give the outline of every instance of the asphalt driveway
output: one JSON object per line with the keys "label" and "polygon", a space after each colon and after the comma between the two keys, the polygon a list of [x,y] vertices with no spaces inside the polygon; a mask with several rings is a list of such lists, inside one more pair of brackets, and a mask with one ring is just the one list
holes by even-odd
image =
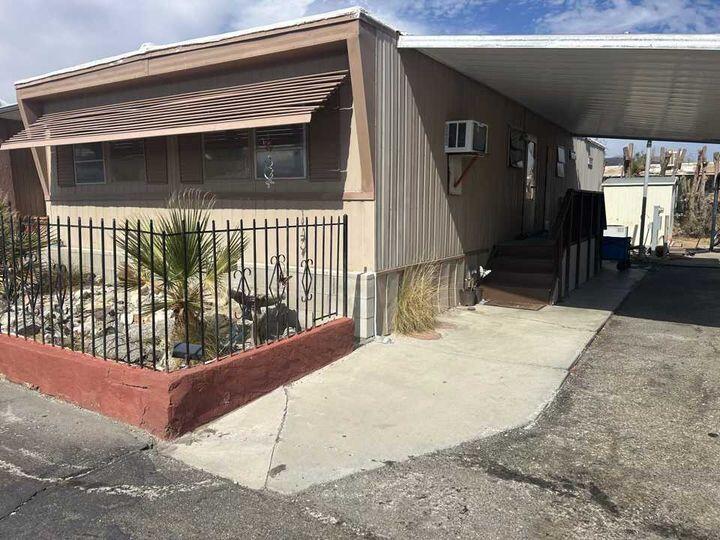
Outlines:
{"label": "asphalt driveway", "polygon": [[648,274],[579,358],[557,397],[533,424],[404,462],[387,461],[382,467],[311,488],[291,496],[247,489],[158,454],[151,439],[140,432],[18,386],[0,382],[0,538],[48,538],[90,536],[102,538],[357,538],[720,538],[720,402],[720,270],[700,268],[661,268]]}
{"label": "asphalt driveway", "polygon": [[324,512],[395,538],[720,538],[720,314],[720,269],[662,268],[648,274],[583,354],[554,402],[533,425],[460,446],[455,449],[393,465],[304,492],[308,504],[318,505]]}

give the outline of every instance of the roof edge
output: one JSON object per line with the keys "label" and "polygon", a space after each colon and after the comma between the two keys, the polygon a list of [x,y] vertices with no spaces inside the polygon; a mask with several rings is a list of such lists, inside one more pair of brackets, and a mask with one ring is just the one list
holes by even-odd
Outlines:
{"label": "roof edge", "polygon": [[585,140],[590,143],[603,150],[603,151],[607,150],[607,146],[595,138],[591,137],[584,137]]}
{"label": "roof edge", "polygon": [[181,48],[199,45],[212,45],[236,38],[247,37],[268,32],[285,30],[289,31],[302,30],[302,27],[309,24],[326,22],[331,25],[335,19],[346,18],[353,20],[361,20],[382,28],[398,33],[398,31],[380,20],[361,7],[354,7],[313,15],[269,25],[258,26],[236,31],[213,35],[160,45],[146,44],[135,50],[49,72],[39,75],[18,80],[14,84],[17,89],[24,88],[47,82],[61,76],[71,76],[76,72],[96,68],[105,68],[140,59],[148,54],[166,51],[170,54],[181,52]]}
{"label": "roof edge", "polygon": [[720,50],[720,34],[637,34],[633,35],[623,34],[608,34],[604,35],[457,35],[453,36],[441,35],[414,36],[410,35],[401,35],[397,48],[425,49],[442,48],[511,48],[544,49],[548,48],[567,49],[640,49],[679,50],[695,49],[704,50]]}

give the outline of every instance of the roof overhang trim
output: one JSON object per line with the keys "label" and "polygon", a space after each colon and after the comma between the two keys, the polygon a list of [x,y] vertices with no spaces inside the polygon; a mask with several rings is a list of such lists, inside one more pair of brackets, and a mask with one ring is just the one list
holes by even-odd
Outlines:
{"label": "roof overhang trim", "polygon": [[415,50],[499,92],[575,135],[582,136],[677,141],[720,142],[720,128],[715,120],[720,114],[720,95],[717,91],[717,82],[720,78],[720,35],[563,35],[559,36],[400,36],[398,48]]}
{"label": "roof overhang trim", "polygon": [[269,81],[144,99],[46,114],[0,146],[4,150],[134,139],[304,123],[310,123],[313,112],[320,108],[347,77],[348,72],[344,70]]}

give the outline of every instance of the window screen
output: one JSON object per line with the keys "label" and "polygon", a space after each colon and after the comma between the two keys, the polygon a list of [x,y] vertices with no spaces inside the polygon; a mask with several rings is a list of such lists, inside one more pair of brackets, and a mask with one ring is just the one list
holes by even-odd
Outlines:
{"label": "window screen", "polygon": [[145,143],[143,139],[138,140],[120,141],[109,142],[110,153],[109,168],[111,181],[122,182],[145,182],[146,178]]}
{"label": "window screen", "polygon": [[251,170],[252,162],[250,154],[250,140],[249,131],[224,131],[226,132],[206,133],[203,137],[203,156],[204,178],[208,180],[229,180],[248,179],[252,177]]}
{"label": "window screen", "polygon": [[73,153],[75,176],[75,180],[76,184],[96,184],[105,182],[103,151],[101,143],[88,143],[86,144],[78,144],[73,146]]}
{"label": "window screen", "polygon": [[522,169],[524,167],[525,149],[525,135],[521,130],[515,129],[510,129],[509,133],[508,154],[508,164],[510,167]]}
{"label": "window screen", "polygon": [[255,133],[256,155],[256,179],[265,179],[271,167],[275,179],[306,178],[307,151],[305,125],[301,124],[268,128],[257,129]]}

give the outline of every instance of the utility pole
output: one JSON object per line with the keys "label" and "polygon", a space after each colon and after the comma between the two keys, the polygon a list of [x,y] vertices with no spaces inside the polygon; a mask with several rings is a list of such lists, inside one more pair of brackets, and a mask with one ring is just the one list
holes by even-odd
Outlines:
{"label": "utility pole", "polygon": [[623,148],[623,177],[628,178],[632,176],[632,165],[634,156],[633,153],[633,143],[629,143],[626,147]]}
{"label": "utility pole", "polygon": [[647,200],[649,181],[652,152],[652,140],[647,140],[646,153],[644,177],[643,192],[640,226],[639,234],[640,238],[639,246],[644,254],[645,251],[645,221],[647,205]]}

